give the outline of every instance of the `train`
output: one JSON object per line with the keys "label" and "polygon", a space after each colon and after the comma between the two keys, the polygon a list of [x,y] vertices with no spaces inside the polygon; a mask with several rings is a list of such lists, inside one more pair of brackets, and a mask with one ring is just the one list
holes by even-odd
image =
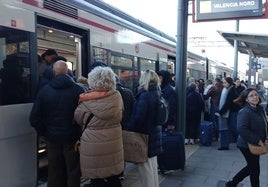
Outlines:
{"label": "train", "polygon": [[[157,71],[163,69],[175,74],[176,58],[176,39],[145,23],[101,1],[93,0],[82,1],[78,0],[0,0],[0,117],[1,121],[0,128],[0,145],[3,150],[0,155],[2,166],[0,170],[1,182],[2,186],[36,186],[38,182],[39,168],[44,165],[38,156],[45,150],[39,148],[44,143],[37,135],[29,123],[29,115],[36,95],[39,82],[38,63],[38,56],[48,49],[55,49],[60,56],[64,56],[68,61],[69,68],[73,71],[76,78],[82,76],[87,77],[91,64],[100,61],[111,67],[120,78],[125,86],[133,90],[137,86],[139,77],[142,71],[149,69]],[[232,69],[190,52],[188,52],[187,63],[187,76],[204,79],[228,76],[232,74]],[[206,78],[206,69],[210,72]],[[209,63],[210,68],[206,68]]]}

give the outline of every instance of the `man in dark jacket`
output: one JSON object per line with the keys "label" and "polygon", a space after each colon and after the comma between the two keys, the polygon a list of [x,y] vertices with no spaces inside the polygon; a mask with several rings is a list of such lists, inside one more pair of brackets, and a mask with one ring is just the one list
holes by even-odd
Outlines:
{"label": "man in dark jacket", "polygon": [[170,72],[165,70],[162,70],[157,73],[159,77],[161,84],[161,90],[163,98],[167,101],[168,105],[168,118],[167,122],[163,125],[163,130],[174,130],[176,126],[176,116],[177,108],[176,93],[170,83],[171,83],[171,76]]}
{"label": "man in dark jacket", "polygon": [[[116,90],[120,92],[123,101],[124,107],[121,123],[121,125],[123,130],[127,130],[127,126],[131,116],[133,107],[135,100],[135,98],[131,90],[127,88],[123,87],[118,76],[116,74]],[[119,175],[119,179],[122,180],[124,179],[124,171]]]}
{"label": "man in dark jacket", "polygon": [[45,136],[47,145],[48,153],[48,186],[80,187],[80,173],[79,154],[74,151],[74,145],[80,136],[81,130],[78,125],[73,124],[74,111],[78,104],[79,95],[84,92],[82,87],[76,84],[68,74],[68,67],[65,61],[59,60],[53,66],[53,73],[55,77],[39,91],[35,102],[31,112],[30,120],[31,124],[39,134]]}

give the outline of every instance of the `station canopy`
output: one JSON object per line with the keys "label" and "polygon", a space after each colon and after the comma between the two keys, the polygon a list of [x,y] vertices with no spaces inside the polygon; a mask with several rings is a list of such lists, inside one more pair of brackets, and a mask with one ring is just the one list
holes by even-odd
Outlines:
{"label": "station canopy", "polygon": [[235,32],[228,32],[218,31],[219,34],[223,37],[233,46],[234,46],[234,42],[236,39],[237,43],[238,51],[241,53],[246,54],[253,55],[251,56],[257,57],[268,58],[268,35],[258,34],[247,33]]}

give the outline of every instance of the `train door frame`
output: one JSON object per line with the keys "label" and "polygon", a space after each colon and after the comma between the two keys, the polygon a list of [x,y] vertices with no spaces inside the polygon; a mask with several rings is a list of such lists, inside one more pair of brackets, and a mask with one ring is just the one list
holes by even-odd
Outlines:
{"label": "train door frame", "polygon": [[[38,53],[38,26],[55,29],[60,32],[74,33],[74,40],[76,59],[76,73],[75,75],[77,79],[80,76],[87,76],[89,71],[90,61],[90,30],[83,29],[78,27],[71,26],[71,25],[47,18],[42,16],[36,15],[35,28],[35,32],[31,40],[32,48],[32,53],[31,58],[32,62],[37,62],[37,55],[33,55]],[[37,93],[39,77],[38,68],[38,63],[31,63],[35,65],[32,69],[33,77],[34,75],[33,81],[34,89],[32,87],[33,93]],[[47,174],[43,176],[39,175],[44,172],[45,172],[46,168],[41,166],[39,168],[39,161],[43,158],[37,155],[37,174],[36,183],[40,182],[47,179],[42,178]],[[39,136],[37,139],[36,147],[38,153],[39,149],[43,149],[43,147],[39,147]]]}
{"label": "train door frame", "polygon": [[89,71],[91,55],[90,54],[91,49],[90,46],[90,30],[88,29],[84,29],[79,27],[73,26],[67,23],[60,22],[56,20],[53,20],[49,18],[38,15],[36,17],[36,21],[37,25],[39,25],[47,27],[58,30],[59,31],[71,33],[80,37],[80,42],[78,45],[75,41],[76,49],[76,54],[78,58],[76,63],[80,71],[76,74],[76,77],[81,76],[81,75],[86,77]]}
{"label": "train door frame", "polygon": [[[170,72],[176,74],[176,57],[171,55],[169,55],[167,56],[168,62],[169,63],[170,61],[173,62],[174,65],[173,70],[173,72]],[[168,66],[168,70],[171,69],[172,71],[172,68],[169,68]],[[169,64],[167,65],[169,66]]]}
{"label": "train door frame", "polygon": [[[7,77],[6,80],[16,80],[16,82],[6,82],[6,85],[11,85],[12,92],[16,92],[20,89],[13,83],[19,83],[24,87],[28,87],[22,92],[27,94],[13,102],[14,97],[12,94],[12,102],[1,102],[3,98],[0,98],[1,127],[0,140],[0,144],[5,154],[1,154],[0,158],[3,163],[1,167],[5,169],[0,170],[0,174],[3,178],[1,180],[1,184],[5,186],[19,186],[32,185],[37,183],[36,178],[37,180],[37,151],[36,153],[37,140],[36,133],[30,125],[29,118],[28,116],[32,107],[32,102],[35,92],[34,88],[36,84],[33,77],[36,73],[37,64],[35,63],[37,58],[36,53],[36,35],[33,29],[25,30],[18,28],[11,28],[1,24],[0,28],[8,31],[12,39],[6,39],[9,37],[2,30],[1,43],[1,48],[6,50],[1,52],[1,57],[6,57],[0,61],[7,60],[7,56],[14,55],[21,60],[16,65],[16,67],[10,65],[7,72],[6,70],[6,75],[13,75]],[[19,67],[24,69],[20,69],[20,72],[24,74],[21,78],[25,81],[18,81],[14,76],[15,74],[10,70],[14,70]],[[22,35],[25,40],[20,40]],[[9,49],[8,44],[11,44]],[[18,172],[20,171],[27,171],[25,172]],[[30,25],[34,27],[34,24]],[[3,70],[1,66],[1,71]],[[12,62],[10,61],[5,63]]]}

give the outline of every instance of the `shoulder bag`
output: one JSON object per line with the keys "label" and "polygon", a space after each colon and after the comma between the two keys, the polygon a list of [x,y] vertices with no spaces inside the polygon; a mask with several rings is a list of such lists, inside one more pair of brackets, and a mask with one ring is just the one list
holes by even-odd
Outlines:
{"label": "shoulder bag", "polygon": [[[248,142],[248,147],[250,151],[253,155],[262,155],[267,153],[268,151],[268,144],[266,143],[261,144],[263,145],[256,145],[249,143]],[[266,118],[264,118],[263,114],[261,114],[264,120],[265,120],[266,125],[265,129],[266,127],[266,137],[267,135],[267,127]]]}
{"label": "shoulder bag", "polygon": [[248,143],[248,145],[250,152],[254,155],[262,155],[267,153],[268,151],[268,147],[267,143],[265,143],[262,145],[256,145]]}
{"label": "shoulder bag", "polygon": [[128,131],[124,130],[122,131],[123,143],[124,155],[124,159],[126,162],[137,163],[143,163],[147,161],[148,159],[148,135],[136,132]]}
{"label": "shoulder bag", "polygon": [[[75,153],[76,152],[80,152],[80,148],[81,142],[80,140],[81,138],[80,136],[79,140],[77,140],[74,146]],[[81,135],[81,137],[84,131],[87,127],[87,126],[90,121],[94,116],[94,115],[95,114],[91,113],[87,120],[85,125],[82,131]]]}

